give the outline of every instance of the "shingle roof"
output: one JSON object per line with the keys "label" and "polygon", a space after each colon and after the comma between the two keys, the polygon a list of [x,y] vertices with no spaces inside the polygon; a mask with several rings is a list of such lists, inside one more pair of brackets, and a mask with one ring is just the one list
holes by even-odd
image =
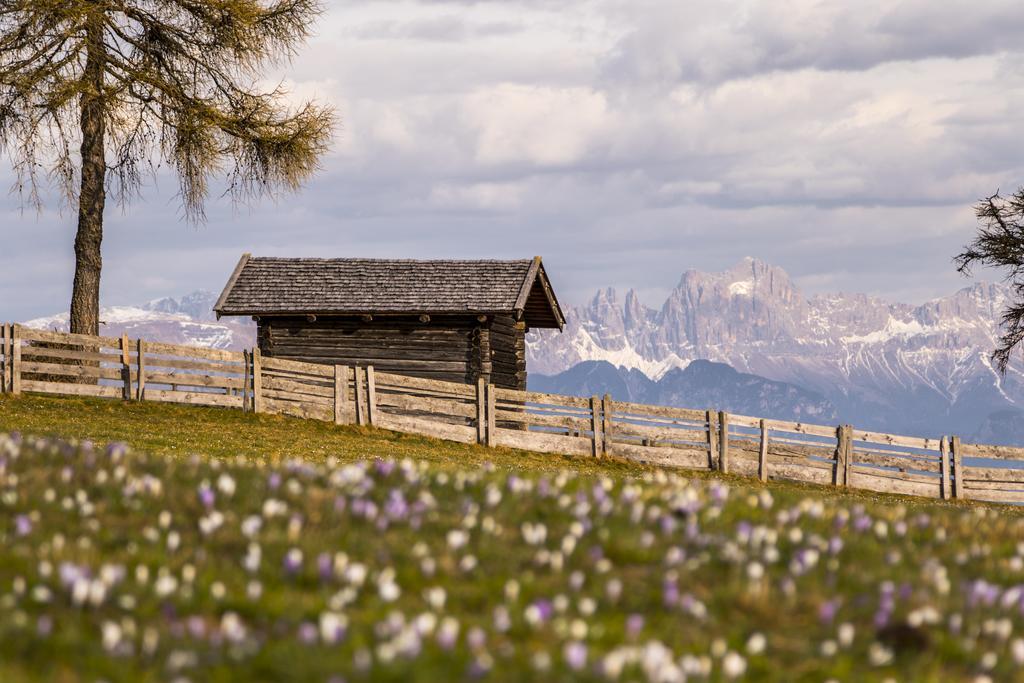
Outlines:
{"label": "shingle roof", "polygon": [[214,308],[218,316],[231,315],[454,313],[494,314],[524,311],[528,299],[535,303],[538,297],[537,286],[549,306],[551,320],[526,321],[533,327],[562,327],[564,320],[539,259],[525,260],[395,260],[343,258],[335,259],[250,257],[247,253],[241,259]]}

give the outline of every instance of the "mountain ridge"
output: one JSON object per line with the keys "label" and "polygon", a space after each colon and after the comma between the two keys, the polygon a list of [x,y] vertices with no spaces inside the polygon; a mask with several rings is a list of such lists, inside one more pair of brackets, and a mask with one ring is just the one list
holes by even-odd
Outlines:
{"label": "mountain ridge", "polygon": [[674,368],[685,368],[694,360],[705,359],[730,365],[738,371],[794,385],[825,396],[845,419],[871,429],[919,433],[944,425],[964,434],[974,433],[993,412],[1018,409],[1024,399],[1022,364],[1016,359],[1003,377],[993,367],[989,356],[998,339],[1001,312],[1012,294],[1001,284],[973,283],[948,296],[913,305],[861,294],[821,294],[806,298],[783,269],[748,257],[730,269],[715,274],[687,269],[659,309],[644,305],[632,289],[621,302],[614,288],[599,289],[587,304],[567,308],[565,333],[531,332],[528,353],[530,372],[554,376],[582,361],[605,360],[616,366],[637,369],[656,381]]}
{"label": "mountain ridge", "polygon": [[530,389],[534,391],[581,396],[608,395],[616,401],[695,408],[700,407],[774,419],[831,424],[839,419],[834,407],[825,397],[791,384],[769,380],[749,373],[741,373],[726,364],[696,359],[685,368],[674,368],[657,380],[649,378],[638,370],[616,367],[606,361],[584,361],[555,376],[536,374],[529,377]]}

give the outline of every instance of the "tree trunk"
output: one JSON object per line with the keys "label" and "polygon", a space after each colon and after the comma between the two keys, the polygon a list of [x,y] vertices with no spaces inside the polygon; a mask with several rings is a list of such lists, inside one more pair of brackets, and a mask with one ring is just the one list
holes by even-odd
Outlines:
{"label": "tree trunk", "polygon": [[75,333],[97,335],[99,331],[99,298],[102,261],[101,248],[105,199],[105,130],[104,75],[106,55],[103,32],[103,16],[99,14],[90,19],[87,38],[87,57],[84,77],[87,87],[81,97],[81,179],[78,226],[75,242],[76,264],[70,312],[70,332]]}

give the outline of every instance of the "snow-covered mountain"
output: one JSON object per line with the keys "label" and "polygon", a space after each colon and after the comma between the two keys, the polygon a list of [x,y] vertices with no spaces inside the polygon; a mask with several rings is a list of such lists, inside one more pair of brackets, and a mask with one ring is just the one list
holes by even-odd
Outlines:
{"label": "snow-covered mountain", "polygon": [[[227,318],[217,321],[211,310],[218,296],[208,291],[196,291],[180,298],[162,298],[137,306],[101,307],[100,335],[116,337],[127,333],[129,337],[169,343],[235,350],[253,347],[255,339],[255,325],[250,319]],[[26,321],[25,326],[41,329],[68,331],[69,315],[64,313]]]}
{"label": "snow-covered mountain", "polygon": [[[548,331],[532,333],[528,350],[530,372],[555,376],[582,361],[605,360],[616,366],[640,370],[654,380],[699,358],[725,363],[737,370],[800,387],[827,398],[844,421],[866,428],[914,434],[959,433],[967,437],[983,431],[993,432],[993,421],[1005,427],[1024,403],[1024,364],[1014,363],[1002,378],[988,359],[998,336],[1000,316],[1010,294],[1005,286],[979,283],[922,305],[900,304],[856,293],[805,297],[783,270],[750,257],[723,273],[686,272],[659,310],[644,306],[632,290],[621,300],[613,289],[599,291],[587,305],[568,309],[565,333]],[[1024,440],[1024,432],[1013,440]]]}

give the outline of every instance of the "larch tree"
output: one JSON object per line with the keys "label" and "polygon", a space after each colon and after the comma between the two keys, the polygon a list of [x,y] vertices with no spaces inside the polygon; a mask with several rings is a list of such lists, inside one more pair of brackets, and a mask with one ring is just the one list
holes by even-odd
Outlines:
{"label": "larch tree", "polygon": [[975,204],[976,215],[980,225],[976,236],[955,259],[958,270],[968,276],[973,265],[980,265],[1003,270],[1014,295],[1002,316],[1003,327],[999,343],[993,354],[993,359],[1001,372],[1005,372],[1014,351],[1024,340],[1024,187],[1008,198],[997,193]]}
{"label": "larch tree", "polygon": [[214,179],[224,175],[228,194],[238,201],[297,189],[318,167],[318,160],[329,144],[335,117],[331,109],[313,102],[291,105],[283,88],[260,87],[262,70],[294,57],[322,10],[320,0],[0,0],[0,146],[9,154],[24,201],[40,206],[40,181],[54,180],[71,206],[78,205],[74,279],[70,310],[71,332],[98,334],[103,220],[107,194],[124,203],[137,195],[143,182],[165,164],[176,170],[185,217],[192,221],[204,220],[204,205]]}

